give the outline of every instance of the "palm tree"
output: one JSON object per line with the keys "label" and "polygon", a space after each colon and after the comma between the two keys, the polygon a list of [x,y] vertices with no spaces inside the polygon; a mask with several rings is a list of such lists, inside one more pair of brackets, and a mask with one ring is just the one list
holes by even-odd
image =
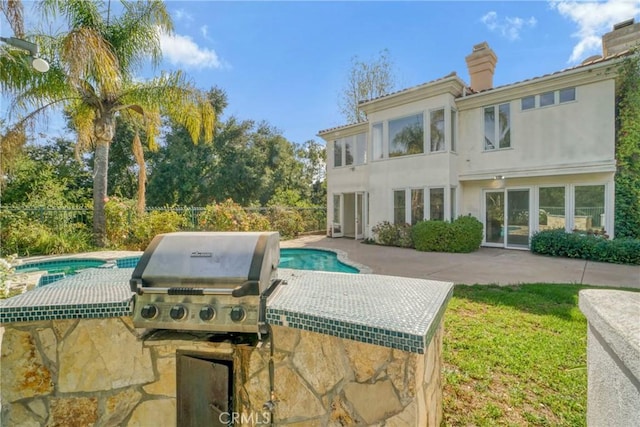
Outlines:
{"label": "palm tree", "polygon": [[[19,60],[19,53],[11,51],[0,53],[0,88],[13,97],[11,110],[17,117],[13,128],[17,129],[31,123],[48,110],[55,107],[62,108],[77,134],[77,152],[94,151],[93,188],[93,229],[95,245],[105,246],[105,217],[104,206],[106,201],[109,147],[115,133],[117,116],[144,132],[148,146],[154,150],[161,125],[160,116],[166,116],[187,129],[194,143],[200,140],[210,142],[213,137],[215,114],[213,107],[203,92],[195,88],[181,72],[166,73],[147,81],[136,80],[134,73],[149,60],[157,66],[161,59],[160,32],[172,32],[173,25],[163,2],[155,0],[137,1],[121,1],[123,12],[118,16],[112,16],[110,1],[43,0],[38,6],[45,17],[60,16],[68,24],[68,31],[61,34],[35,35],[30,38],[40,46],[41,54],[49,60],[51,67],[47,73],[37,73],[24,61]],[[138,209],[144,209],[144,189],[145,175],[142,142],[137,132],[132,144],[139,171]],[[4,139],[10,139],[16,134],[9,132]]]}
{"label": "palm tree", "polygon": [[12,30],[16,37],[20,38],[24,36],[23,6],[21,0],[0,0],[0,9],[6,18]]}

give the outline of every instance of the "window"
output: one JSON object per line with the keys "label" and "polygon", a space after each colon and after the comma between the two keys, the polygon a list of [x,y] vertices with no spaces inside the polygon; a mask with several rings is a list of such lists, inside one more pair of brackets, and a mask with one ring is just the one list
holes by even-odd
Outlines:
{"label": "window", "polygon": [[384,155],[383,148],[383,123],[377,123],[372,125],[372,139],[373,159],[375,160],[382,159]]}
{"label": "window", "polygon": [[430,220],[444,220],[444,188],[431,188],[430,191]]}
{"label": "window", "polygon": [[574,229],[583,231],[598,230],[604,228],[605,185],[592,185],[590,186],[576,186],[575,189]]}
{"label": "window", "polygon": [[523,110],[527,110],[535,108],[535,96],[527,96],[529,97],[522,98],[521,101],[521,109]]}
{"label": "window", "polygon": [[562,103],[568,102],[575,101],[576,97],[575,88],[567,88],[559,91],[559,102]]}
{"label": "window", "polygon": [[395,157],[407,155],[424,153],[424,138],[423,123],[424,119],[422,114],[421,114],[388,121],[389,149],[389,157]]}
{"label": "window", "polygon": [[350,137],[348,138],[344,138],[343,141],[344,146],[345,150],[345,160],[344,164],[347,165],[352,165],[354,160],[354,154],[355,148],[353,140],[354,139]]}
{"label": "window", "polygon": [[538,220],[539,230],[543,230],[559,228],[564,229],[566,224],[565,215],[565,187],[541,187],[539,190],[539,209]]}
{"label": "window", "polygon": [[334,167],[337,167],[353,165],[360,165],[366,163],[367,156],[366,152],[367,148],[366,140],[367,136],[365,132],[354,136],[345,137],[334,141]]}
{"label": "window", "polygon": [[457,188],[453,187],[450,190],[450,220],[452,221],[456,219],[456,189]]}
{"label": "window", "polygon": [[356,152],[355,164],[358,165],[365,164],[367,160],[367,146],[366,133],[362,133],[355,136],[355,154]]}
{"label": "window", "polygon": [[419,221],[424,219],[424,189],[411,189],[411,225],[415,225]]}
{"label": "window", "polygon": [[343,165],[342,161],[343,141],[341,140],[338,140],[334,141],[334,167],[340,167]]}
{"label": "window", "polygon": [[339,194],[334,194],[333,197],[333,223],[338,224],[341,222],[340,215],[340,202],[341,198]]}
{"label": "window", "polygon": [[[510,103],[505,103],[498,106],[484,107],[484,114],[485,140],[485,150],[492,150],[498,148],[510,148]],[[495,119],[497,114],[498,120]]]}
{"label": "window", "polygon": [[457,113],[455,110],[451,110],[451,126],[450,124],[451,130],[451,151],[455,151],[456,149],[456,127]]}
{"label": "window", "polygon": [[406,208],[405,204],[406,200],[405,190],[394,190],[394,224],[406,224]]}
{"label": "window", "polygon": [[445,124],[444,109],[438,109],[430,112],[430,151],[434,152],[445,151]]}
{"label": "window", "polygon": [[540,95],[540,107],[542,107],[555,104],[555,92],[548,92]]}

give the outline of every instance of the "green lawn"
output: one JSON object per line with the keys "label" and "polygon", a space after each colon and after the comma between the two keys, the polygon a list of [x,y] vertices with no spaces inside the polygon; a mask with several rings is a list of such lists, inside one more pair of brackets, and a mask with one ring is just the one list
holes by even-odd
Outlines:
{"label": "green lawn", "polygon": [[443,378],[444,382],[444,416],[446,425],[482,426],[509,425],[577,426],[586,424],[586,401],[587,383],[586,360],[586,320],[578,308],[578,291],[587,287],[578,285],[529,284],[509,287],[487,286],[456,286],[445,317],[444,358]]}

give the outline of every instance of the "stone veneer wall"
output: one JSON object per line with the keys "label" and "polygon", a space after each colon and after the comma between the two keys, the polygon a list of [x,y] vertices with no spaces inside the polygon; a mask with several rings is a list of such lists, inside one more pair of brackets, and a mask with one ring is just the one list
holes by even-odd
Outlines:
{"label": "stone veneer wall", "polygon": [[[40,426],[121,426],[176,425],[176,350],[208,353],[213,358],[232,358],[234,362],[235,400],[238,410],[248,416],[264,413],[263,404],[270,399],[268,362],[270,358],[269,346],[256,347],[198,340],[188,335],[170,335],[165,339],[141,340],[128,317],[102,319],[61,320],[8,324],[0,328],[1,352],[0,367],[1,425]],[[285,327],[273,327],[276,406],[274,421],[277,426],[338,426],[361,425],[410,426],[438,426],[442,419],[441,359],[442,331],[441,325],[424,354],[417,354]]]}

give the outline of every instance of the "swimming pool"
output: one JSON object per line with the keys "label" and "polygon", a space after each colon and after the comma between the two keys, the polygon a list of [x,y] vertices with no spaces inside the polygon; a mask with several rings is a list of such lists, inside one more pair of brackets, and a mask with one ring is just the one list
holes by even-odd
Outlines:
{"label": "swimming pool", "polygon": [[104,260],[98,259],[66,259],[49,260],[38,262],[32,262],[15,267],[15,273],[23,273],[41,272],[45,273],[38,280],[37,286],[43,286],[57,281],[69,275],[73,275],[78,271],[90,268],[102,267],[108,263]]}
{"label": "swimming pool", "polygon": [[359,269],[341,262],[338,258],[335,252],[317,249],[295,248],[284,248],[280,250],[280,268],[286,268],[306,270],[311,270],[348,273],[359,273]]}
{"label": "swimming pool", "polygon": [[[134,256],[116,260],[114,264],[100,259],[70,259],[70,258],[29,263],[15,267],[16,273],[47,272],[40,278],[37,286],[47,285],[84,269],[101,267],[106,268],[134,268],[141,257]],[[350,273],[360,273],[359,269],[339,261],[336,252],[318,249],[298,248],[282,248],[280,252],[280,268],[286,268],[302,270],[309,270]]]}

